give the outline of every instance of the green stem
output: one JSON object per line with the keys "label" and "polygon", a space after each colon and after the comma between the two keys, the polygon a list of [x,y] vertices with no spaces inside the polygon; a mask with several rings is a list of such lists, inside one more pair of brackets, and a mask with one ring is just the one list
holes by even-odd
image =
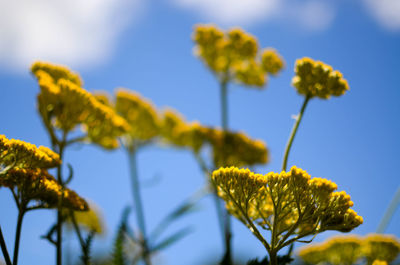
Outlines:
{"label": "green stem", "polygon": [[271,250],[269,253],[270,259],[270,265],[276,265],[278,264],[277,259],[277,252],[275,250]]}
{"label": "green stem", "polygon": [[[224,234],[225,250],[225,254],[223,260],[224,264],[232,264],[232,253],[231,240],[232,236],[231,227],[231,221],[229,213],[226,210],[223,212],[224,216],[223,215],[224,223]],[[221,119],[222,129],[225,131],[229,130],[228,129],[228,101],[227,97],[228,83],[227,78],[223,78],[221,82],[220,81],[221,98],[220,96],[221,104]]]}
{"label": "green stem", "polygon": [[70,216],[72,223],[80,244],[82,252],[82,257],[81,255],[82,263],[85,265],[89,265],[90,263],[90,259],[88,253],[88,248],[86,243],[82,236],[82,234],[79,227],[77,222],[73,211],[71,209],[70,214]]}
{"label": "green stem", "polygon": [[7,265],[12,265],[9,254],[7,249],[5,240],[2,233],[1,226],[0,229],[0,244],[3,254],[6,264]]}
{"label": "green stem", "polygon": [[384,233],[384,232],[386,229],[396,210],[396,209],[400,204],[400,187],[399,187],[396,192],[387,209],[378,227],[377,232],[378,233]]}
{"label": "green stem", "polygon": [[[61,163],[57,168],[57,180],[60,185],[61,185],[62,191],[58,204],[57,211],[57,224],[56,229],[57,233],[56,248],[56,264],[58,265],[62,265],[62,222],[63,224],[62,208],[64,189],[64,185],[62,177],[62,168]],[[64,149],[66,145],[66,142],[67,132],[63,131],[62,141],[57,141],[58,143],[58,152],[60,160],[62,161],[64,153]],[[54,148],[53,146],[53,150],[55,150]]]}
{"label": "green stem", "polygon": [[293,128],[287,144],[286,147],[285,151],[284,156],[282,167],[282,171],[286,171],[287,167],[287,163],[291,147],[301,121],[305,110],[308,103],[311,98],[310,96],[306,96],[306,97],[301,108],[300,112],[296,118],[296,121]]}
{"label": "green stem", "polygon": [[22,225],[22,223],[25,212],[24,205],[23,207],[19,209],[17,223],[15,238],[14,252],[13,259],[13,265],[17,265],[18,263],[18,257],[20,241]]}
{"label": "green stem", "polygon": [[143,253],[143,257],[144,261],[147,265],[151,265],[149,247],[147,241],[146,229],[144,215],[143,206],[140,191],[140,184],[138,178],[137,162],[136,155],[136,151],[135,147],[133,147],[128,149],[129,160],[132,185],[132,190],[136,213],[138,225],[141,232],[143,238],[142,241],[142,245],[144,250]]}
{"label": "green stem", "polygon": [[224,131],[228,130],[228,111],[227,92],[227,85],[228,85],[227,81],[221,81],[220,88],[221,96],[220,94],[221,106],[221,124]]}

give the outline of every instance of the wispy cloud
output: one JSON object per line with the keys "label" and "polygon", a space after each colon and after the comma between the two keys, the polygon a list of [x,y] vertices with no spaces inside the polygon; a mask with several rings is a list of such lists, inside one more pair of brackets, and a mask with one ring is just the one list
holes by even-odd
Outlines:
{"label": "wispy cloud", "polygon": [[400,29],[400,0],[364,0],[365,3],[370,12],[377,20],[382,26],[390,30],[396,31]]}
{"label": "wispy cloud", "polygon": [[312,30],[319,30],[324,29],[330,25],[335,16],[335,8],[325,0],[236,0],[172,0],[174,3],[183,8],[190,9],[195,12],[199,12],[201,16],[214,22],[229,26],[236,25],[247,25],[272,19],[279,20],[295,24],[305,29]]}
{"label": "wispy cloud", "polygon": [[117,37],[128,24],[133,12],[139,8],[139,0],[34,0],[0,0],[0,67],[4,69],[17,70],[26,69],[32,61],[37,59],[54,61],[75,67],[88,66],[99,63],[107,59],[112,52]]}

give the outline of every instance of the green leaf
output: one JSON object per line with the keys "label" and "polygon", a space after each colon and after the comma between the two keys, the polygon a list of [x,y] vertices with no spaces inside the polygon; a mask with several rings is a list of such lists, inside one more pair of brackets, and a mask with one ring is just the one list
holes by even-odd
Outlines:
{"label": "green leaf", "polygon": [[183,229],[182,229],[170,236],[165,239],[151,249],[151,252],[153,252],[161,250],[169,246],[178,241],[193,231],[193,229],[189,228],[185,228]]}
{"label": "green leaf", "polygon": [[126,237],[127,229],[128,225],[127,224],[128,218],[130,211],[130,207],[126,207],[123,212],[122,215],[121,221],[118,229],[116,238],[113,245],[113,251],[112,256],[113,264],[116,265],[124,265],[128,264],[128,260],[124,252],[124,245]]}

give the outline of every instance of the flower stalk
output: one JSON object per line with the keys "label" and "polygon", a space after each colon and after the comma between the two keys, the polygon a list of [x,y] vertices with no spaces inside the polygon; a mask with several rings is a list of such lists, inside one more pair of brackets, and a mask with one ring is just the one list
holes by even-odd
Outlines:
{"label": "flower stalk", "polygon": [[1,226],[0,228],[0,244],[3,254],[4,259],[6,263],[6,265],[12,265],[10,258],[5,241],[4,237],[2,233]]}
{"label": "flower stalk", "polygon": [[135,146],[132,143],[132,146],[128,148],[129,163],[130,169],[131,178],[132,186],[132,191],[137,220],[140,231],[142,236],[143,258],[146,265],[151,265],[150,254],[150,250],[148,244],[147,238],[145,221],[142,200],[140,192],[140,185],[138,177],[137,159],[136,154],[137,151]]}
{"label": "flower stalk", "polygon": [[282,167],[282,171],[286,171],[287,169],[287,164],[290,151],[295,137],[298,130],[299,126],[304,114],[306,107],[308,103],[311,98],[310,96],[306,96],[299,113],[295,118],[295,123],[292,130],[288,141],[286,146],[284,155]]}

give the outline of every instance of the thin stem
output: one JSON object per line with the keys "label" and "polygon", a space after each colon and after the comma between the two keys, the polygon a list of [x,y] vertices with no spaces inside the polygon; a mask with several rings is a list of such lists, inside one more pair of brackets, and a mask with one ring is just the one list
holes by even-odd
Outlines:
{"label": "thin stem", "polygon": [[25,209],[23,207],[19,209],[17,223],[15,238],[14,252],[13,259],[13,265],[17,265],[18,263],[18,257],[20,241],[22,225],[23,218],[25,213]]}
{"label": "thin stem", "polygon": [[208,168],[204,160],[199,153],[195,153],[195,157],[200,166],[201,169],[206,176],[209,183],[210,189],[211,187],[213,199],[217,215],[219,225],[221,233],[222,243],[225,244],[224,214],[224,210],[221,204],[223,204],[222,203],[217,194],[216,188],[213,184],[213,183],[209,181],[210,170]]}
{"label": "thin stem", "polygon": [[377,232],[378,233],[384,233],[384,232],[386,229],[396,210],[396,209],[400,204],[400,187],[399,187],[396,192],[387,209],[378,227]]}
{"label": "thin stem", "polygon": [[291,147],[301,121],[305,110],[308,103],[311,98],[310,96],[306,96],[306,97],[301,108],[300,112],[296,118],[295,117],[296,121],[293,128],[287,144],[286,147],[285,151],[284,156],[282,167],[282,171],[286,171],[287,167],[287,163]]}
{"label": "thin stem", "polygon": [[9,254],[7,248],[5,240],[2,233],[1,226],[0,229],[0,244],[2,251],[6,264],[7,265],[12,265]]}
{"label": "thin stem", "polygon": [[72,223],[73,226],[77,236],[83,252],[84,249],[85,247],[85,242],[82,236],[80,229],[78,225],[74,214],[73,211],[70,211],[70,216]]}
{"label": "thin stem", "polygon": [[[62,205],[64,190],[64,185],[62,177],[62,167],[60,164],[57,168],[57,180],[59,184],[60,184],[62,188],[62,192],[58,203],[57,214],[57,224],[56,229],[57,233],[56,248],[56,259],[57,265],[62,265],[62,225],[63,221],[62,210]],[[66,145],[66,142],[67,132],[63,131],[62,141],[57,141],[58,143],[58,148],[60,160],[62,161],[64,152],[64,149]]]}
{"label": "thin stem", "polygon": [[[221,102],[221,121],[222,129],[225,131],[229,130],[228,129],[228,101],[227,97],[228,83],[228,79],[226,75],[220,82],[220,88],[221,94],[220,98]],[[225,263],[223,264],[232,264],[231,241],[232,236],[231,227],[231,221],[229,213],[226,210],[222,213],[224,213],[224,234],[225,250],[225,254],[223,260]]]}
{"label": "thin stem", "polygon": [[131,147],[133,148],[128,148],[128,152],[129,160],[130,170],[132,185],[132,190],[135,207],[138,225],[142,235],[143,257],[144,261],[147,265],[151,265],[150,257],[149,255],[150,253],[147,241],[146,229],[144,215],[143,206],[141,197],[140,192],[140,184],[138,178],[137,162],[136,155],[136,151],[135,147]]}
{"label": "thin stem", "polygon": [[228,107],[227,92],[227,88],[228,82],[226,81],[221,81],[220,86],[220,91],[221,93],[220,97],[221,103],[221,124],[224,131],[228,130]]}

